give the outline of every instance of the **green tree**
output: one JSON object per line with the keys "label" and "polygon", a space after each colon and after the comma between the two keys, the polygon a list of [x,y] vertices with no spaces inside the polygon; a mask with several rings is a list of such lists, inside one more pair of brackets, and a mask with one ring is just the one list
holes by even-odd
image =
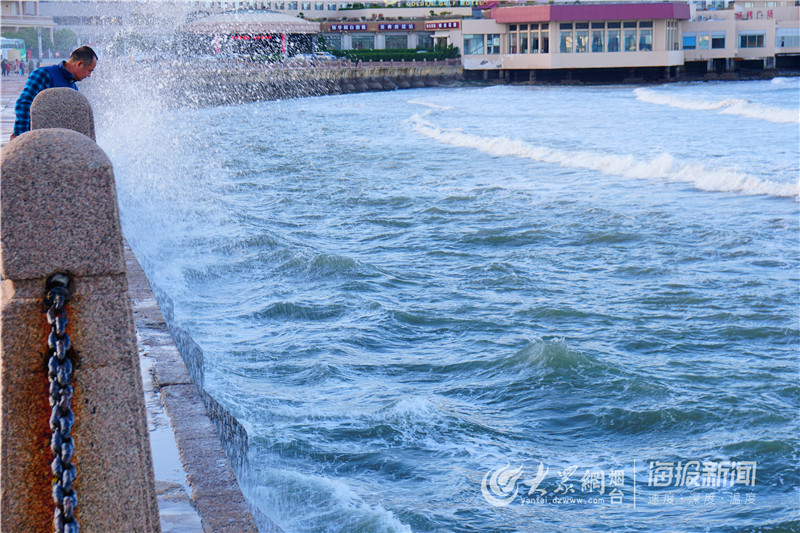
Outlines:
{"label": "green tree", "polygon": [[[72,52],[77,47],[78,43],[77,35],[72,30],[66,29],[55,30],[52,44],[53,52],[59,51],[63,57]],[[43,47],[46,51],[48,47],[44,44],[44,39],[43,42]]]}

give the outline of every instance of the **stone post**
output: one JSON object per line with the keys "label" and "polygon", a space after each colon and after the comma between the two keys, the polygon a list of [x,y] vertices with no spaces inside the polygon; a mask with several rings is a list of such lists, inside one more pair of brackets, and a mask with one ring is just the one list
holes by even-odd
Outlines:
{"label": "stone post", "polygon": [[0,527],[3,532],[51,532],[55,505],[51,495],[52,484],[47,370],[44,356],[49,329],[43,309],[44,281],[55,272],[68,273],[72,278],[72,296],[66,306],[69,322],[66,329],[72,341],[74,371],[72,409],[76,418],[72,432],[75,448],[73,462],[76,467],[77,517],[82,533],[137,532],[159,532],[160,528],[146,416],[130,298],[128,294],[123,247],[112,167],[105,153],[87,136],[67,129],[39,129],[25,133],[7,145],[2,152],[0,187],[0,378]]}
{"label": "stone post", "polygon": [[51,88],[40,92],[33,100],[30,111],[31,119],[31,129],[56,128],[70,129],[82,133],[95,141],[95,127],[92,108],[85,96],[72,88]]}

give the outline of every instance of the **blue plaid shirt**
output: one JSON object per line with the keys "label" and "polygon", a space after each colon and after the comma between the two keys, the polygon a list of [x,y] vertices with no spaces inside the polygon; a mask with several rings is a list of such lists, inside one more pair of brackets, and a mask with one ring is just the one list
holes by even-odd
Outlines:
{"label": "blue plaid shirt", "polygon": [[53,81],[49,73],[43,67],[35,69],[31,72],[21,93],[16,102],[15,109],[16,118],[14,128],[14,134],[17,135],[30,131],[30,107],[35,97],[43,90],[54,87]]}

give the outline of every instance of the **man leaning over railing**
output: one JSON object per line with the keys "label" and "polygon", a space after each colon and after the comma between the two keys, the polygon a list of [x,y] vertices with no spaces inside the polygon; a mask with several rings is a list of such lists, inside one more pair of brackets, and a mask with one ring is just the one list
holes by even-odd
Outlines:
{"label": "man leaning over railing", "polygon": [[43,90],[56,87],[65,87],[78,90],[75,83],[89,77],[97,65],[97,55],[89,46],[83,46],[73,51],[67,60],[55,65],[35,69],[30,75],[16,102],[15,109],[16,118],[13,133],[10,137],[10,141],[19,135],[30,130],[30,108],[35,97]]}

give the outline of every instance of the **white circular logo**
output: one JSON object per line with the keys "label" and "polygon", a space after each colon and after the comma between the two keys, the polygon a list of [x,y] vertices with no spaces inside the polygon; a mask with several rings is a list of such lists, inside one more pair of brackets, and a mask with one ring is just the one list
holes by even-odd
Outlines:
{"label": "white circular logo", "polygon": [[513,470],[508,463],[506,466],[496,470],[487,472],[482,481],[481,486],[481,491],[487,502],[494,506],[499,507],[508,505],[517,497],[517,481],[523,473],[523,466]]}

